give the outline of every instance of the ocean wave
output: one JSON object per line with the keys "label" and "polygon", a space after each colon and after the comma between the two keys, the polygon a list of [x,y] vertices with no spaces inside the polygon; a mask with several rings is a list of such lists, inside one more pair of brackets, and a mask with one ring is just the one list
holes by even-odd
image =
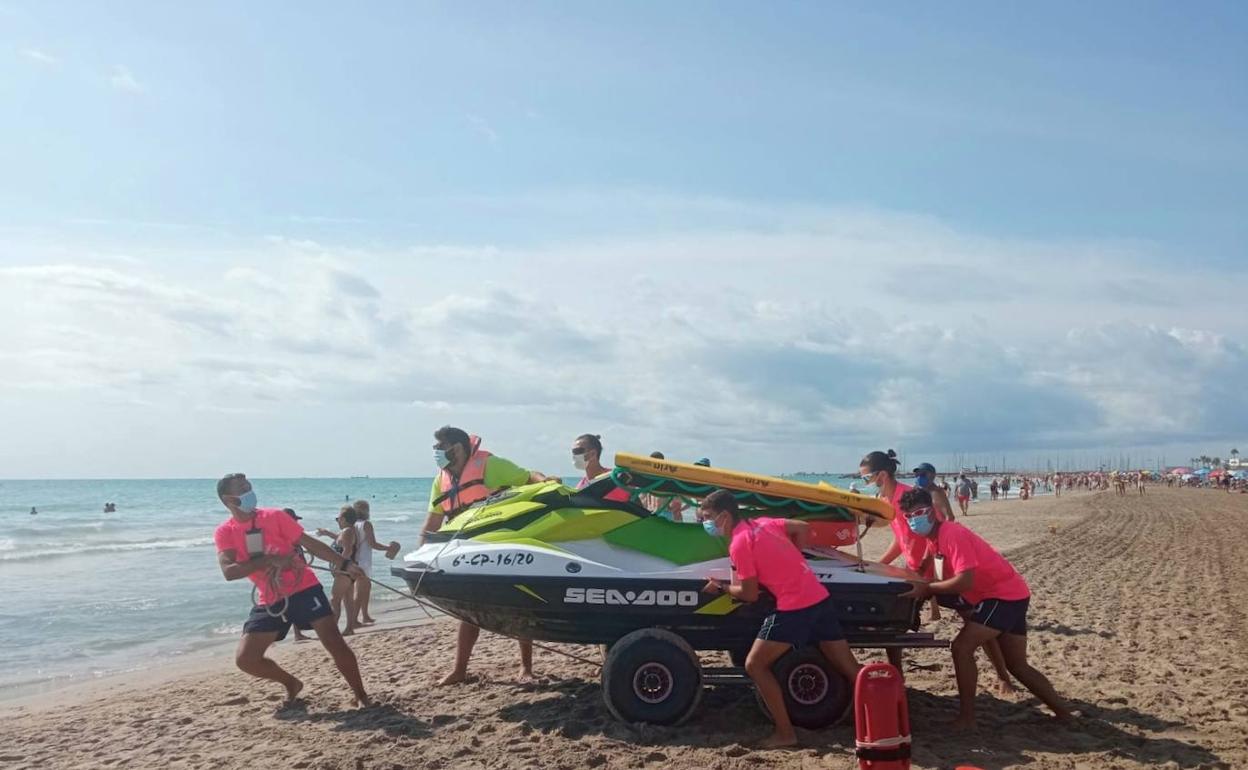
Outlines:
{"label": "ocean wave", "polygon": [[5,551],[13,550],[15,546],[14,540],[7,538],[0,538],[0,552]]}
{"label": "ocean wave", "polygon": [[6,530],[10,534],[24,538],[29,537],[83,534],[91,534],[100,532],[110,525],[116,523],[111,521],[97,520],[98,521],[72,522],[57,522],[52,525],[29,525],[16,527]]}
{"label": "ocean wave", "polygon": [[69,544],[62,546],[37,548],[0,554],[0,562],[14,562],[101,553],[175,549],[206,546],[213,543],[212,538],[186,538],[188,539],[153,540],[134,542],[114,542],[81,544]]}

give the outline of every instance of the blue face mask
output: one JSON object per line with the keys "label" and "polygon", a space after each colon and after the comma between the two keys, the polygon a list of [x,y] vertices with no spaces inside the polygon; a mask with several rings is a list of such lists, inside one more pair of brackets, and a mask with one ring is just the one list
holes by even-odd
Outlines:
{"label": "blue face mask", "polygon": [[708,533],[706,534],[717,537],[721,535],[713,519],[707,519],[702,521],[703,528]]}
{"label": "blue face mask", "polygon": [[442,449],[434,449],[434,457],[436,465],[440,469],[444,469],[448,467],[450,463],[450,461],[446,450]]}
{"label": "blue face mask", "polygon": [[916,488],[925,489],[932,485],[932,479],[926,474],[921,474],[916,477]]}
{"label": "blue face mask", "polygon": [[238,508],[245,513],[253,513],[257,505],[257,498],[254,490],[250,490],[238,496],[239,500]]}
{"label": "blue face mask", "polygon": [[914,516],[907,516],[907,524],[914,533],[920,536],[926,537],[932,532],[935,522],[930,510],[928,513]]}

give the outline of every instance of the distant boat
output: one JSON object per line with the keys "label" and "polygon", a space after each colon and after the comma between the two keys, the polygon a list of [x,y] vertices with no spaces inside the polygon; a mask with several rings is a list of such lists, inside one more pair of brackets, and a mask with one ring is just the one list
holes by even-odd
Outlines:
{"label": "distant boat", "polygon": [[370,478],[367,474],[362,476],[354,476],[348,477],[353,480],[360,479],[364,479],[366,480]]}

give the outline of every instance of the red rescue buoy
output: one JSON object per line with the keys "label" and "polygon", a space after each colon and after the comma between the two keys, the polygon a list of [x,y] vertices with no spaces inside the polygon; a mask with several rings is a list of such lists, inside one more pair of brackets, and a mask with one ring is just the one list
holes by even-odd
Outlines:
{"label": "red rescue buoy", "polygon": [[888,663],[872,663],[860,669],[855,686],[855,717],[857,754],[860,770],[910,770],[911,742],[908,708],[904,684],[898,670]]}

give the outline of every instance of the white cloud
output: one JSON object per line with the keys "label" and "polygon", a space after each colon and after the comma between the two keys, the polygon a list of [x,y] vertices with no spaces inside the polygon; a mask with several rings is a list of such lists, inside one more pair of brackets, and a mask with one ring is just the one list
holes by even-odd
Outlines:
{"label": "white cloud", "polygon": [[116,89],[127,93],[140,94],[146,91],[145,86],[138,81],[126,66],[118,64],[114,66],[113,72],[109,77],[110,84]]}
{"label": "white cloud", "polygon": [[49,66],[59,64],[60,59],[42,50],[35,48],[25,48],[20,51],[21,55],[28,59],[41,65]]}
{"label": "white cloud", "polygon": [[[394,409],[360,450],[359,462],[383,464],[437,422],[462,423],[554,470],[566,447],[537,445],[535,437],[604,433],[614,449],[654,450],[773,470],[848,466],[866,450],[889,445],[914,451],[1017,452],[1229,439],[1248,433],[1248,415],[1226,407],[1248,376],[1244,341],[1220,325],[1238,315],[1248,283],[1242,273],[1173,272],[1155,254],[1120,243],[1052,243],[991,238],[958,232],[932,220],[879,212],[777,211],[786,227],[728,228],[532,248],[435,244],[385,251],[353,251],[287,238],[268,240],[248,253],[220,257],[217,275],[193,276],[169,266],[63,264],[0,268],[0,361],[0,392],[16,401],[55,391],[66,404],[100,397],[204,413],[298,414],[302,420],[334,425],[362,410]],[[700,202],[695,207],[731,210],[735,220],[765,221],[774,214],[730,202]],[[11,444],[28,448],[36,435]]]}
{"label": "white cloud", "polygon": [[471,129],[489,143],[495,146],[499,141],[499,135],[488,121],[484,118],[478,115],[468,114],[466,118]]}

